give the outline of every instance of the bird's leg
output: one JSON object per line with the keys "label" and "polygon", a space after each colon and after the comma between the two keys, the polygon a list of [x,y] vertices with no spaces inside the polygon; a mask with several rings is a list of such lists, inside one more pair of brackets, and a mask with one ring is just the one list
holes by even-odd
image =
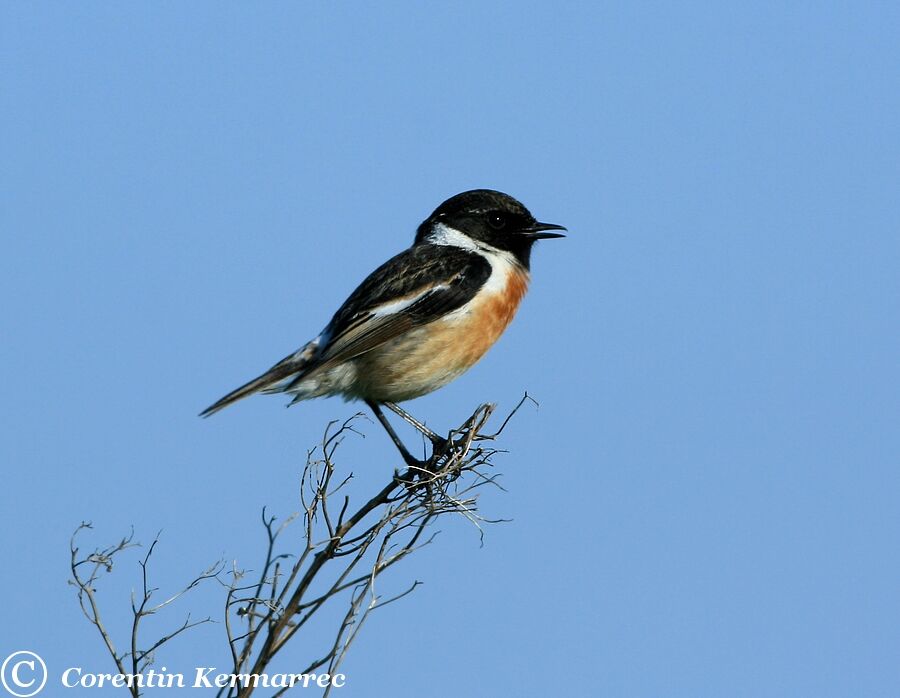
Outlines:
{"label": "bird's leg", "polygon": [[386,431],[406,463],[408,467],[419,472],[424,472],[427,468],[427,462],[415,458],[408,450],[400,439],[380,408],[379,404],[373,401],[366,400],[366,403],[373,412],[378,420]]}
{"label": "bird's leg", "polygon": [[439,435],[419,421],[395,403],[391,402],[385,402],[384,405],[424,435],[431,441],[433,448],[433,453],[440,453],[446,450],[449,442],[443,437]]}

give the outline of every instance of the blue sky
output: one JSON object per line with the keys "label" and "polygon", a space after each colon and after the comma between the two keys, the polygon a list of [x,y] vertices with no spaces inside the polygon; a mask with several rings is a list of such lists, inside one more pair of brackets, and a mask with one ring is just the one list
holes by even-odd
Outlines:
{"label": "blue sky", "polygon": [[[260,507],[289,514],[303,457],[329,420],[348,417],[356,408],[333,398],[284,410],[281,397],[255,398],[203,422],[196,412],[314,336],[363,275],[411,242],[416,224],[447,196],[475,186],[502,189],[521,199],[539,218],[568,225],[570,237],[535,249],[532,289],[512,327],[482,363],[453,384],[408,406],[436,427],[456,424],[481,401],[511,408],[526,389],[541,407],[523,410],[505,434],[500,466],[508,492],[486,493],[482,511],[514,522],[488,528],[484,546],[466,521],[444,522],[439,540],[390,574],[397,590],[417,578],[424,586],[371,619],[344,667],[349,679],[340,696],[896,696],[900,691],[900,363],[899,187],[900,173],[900,9],[893,3],[467,3],[463,4],[5,3],[0,7],[0,333],[1,559],[0,655],[32,648],[58,673],[67,666],[112,669],[66,582],[68,534],[84,518],[95,522],[95,543],[109,542],[132,526],[143,541],[164,529],[154,579],[166,590],[221,556],[253,567],[261,550]],[[364,484],[384,481],[395,459],[386,438],[372,425],[340,453]],[[160,662],[173,670],[226,662],[221,626],[170,644]],[[129,590],[138,580],[134,557],[102,589],[112,625],[122,633]],[[211,588],[186,601],[194,613],[219,613],[220,591]],[[287,651],[280,666],[290,671],[313,651],[313,638]]]}

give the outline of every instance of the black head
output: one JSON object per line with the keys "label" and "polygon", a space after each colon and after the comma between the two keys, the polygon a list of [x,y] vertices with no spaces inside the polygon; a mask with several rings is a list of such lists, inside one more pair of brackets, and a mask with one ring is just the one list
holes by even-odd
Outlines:
{"label": "black head", "polygon": [[519,201],[499,191],[480,189],[460,193],[443,202],[418,228],[415,244],[441,240],[448,242],[448,230],[463,234],[476,245],[480,244],[512,253],[526,269],[529,265],[531,248],[536,240],[563,237],[561,233],[551,231],[565,230],[563,226],[538,222]]}

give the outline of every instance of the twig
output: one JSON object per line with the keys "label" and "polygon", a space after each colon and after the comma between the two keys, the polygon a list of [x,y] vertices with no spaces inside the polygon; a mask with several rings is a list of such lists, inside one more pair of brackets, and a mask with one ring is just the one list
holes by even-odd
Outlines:
{"label": "twig", "polygon": [[[91,524],[83,523],[73,535],[71,546],[72,579],[84,615],[97,629],[119,672],[138,674],[148,667],[160,647],[210,618],[192,621],[190,615],[170,632],[149,643],[141,643],[141,621],[148,616],[163,611],[205,580],[216,579],[227,588],[223,610],[225,631],[234,675],[261,675],[284,646],[326,606],[342,598],[348,604],[334,636],[319,656],[308,663],[303,675],[325,668],[332,677],[339,669],[370,613],[410,595],[422,582],[416,581],[399,593],[382,597],[375,591],[380,575],[420,548],[432,542],[438,531],[427,532],[441,516],[459,514],[474,524],[483,538],[482,524],[501,521],[482,517],[478,512],[479,490],[486,485],[497,485],[498,474],[485,473],[501,450],[488,447],[485,442],[495,440],[526,401],[533,401],[526,393],[493,434],[483,432],[495,405],[481,404],[460,426],[449,432],[446,444],[420,468],[411,467],[394,475],[374,494],[355,507],[349,490],[354,474],[336,476],[335,453],[349,434],[360,434],[356,425],[362,414],[328,425],[318,447],[308,452],[299,487],[300,511],[279,522],[263,508],[260,519],[266,535],[261,569],[252,578],[233,561],[226,575],[222,560],[202,572],[180,590],[160,602],[151,603],[158,590],[149,585],[149,569],[159,538],[158,534],[138,563],[141,571],[140,592],[132,597],[132,617],[129,652],[117,653],[111,636],[102,622],[94,586],[99,577],[112,571],[114,558],[135,545],[131,534],[112,546],[81,558],[74,538]],[[282,535],[296,519],[301,519],[304,543],[296,556],[278,552]],[[224,698],[249,698],[257,686],[236,682],[217,691]],[[138,687],[129,688],[133,698],[140,696]],[[281,697],[286,687],[273,694]],[[330,683],[323,695],[330,695]]]}

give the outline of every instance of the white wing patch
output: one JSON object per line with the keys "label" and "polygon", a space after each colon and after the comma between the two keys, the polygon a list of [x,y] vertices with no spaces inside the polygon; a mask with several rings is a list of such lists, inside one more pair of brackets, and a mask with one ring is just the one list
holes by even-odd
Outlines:
{"label": "white wing patch", "polygon": [[417,294],[381,305],[366,311],[375,317],[383,317],[399,313],[412,305],[416,302],[432,292],[449,289],[449,286],[445,284],[441,284],[428,288]]}

